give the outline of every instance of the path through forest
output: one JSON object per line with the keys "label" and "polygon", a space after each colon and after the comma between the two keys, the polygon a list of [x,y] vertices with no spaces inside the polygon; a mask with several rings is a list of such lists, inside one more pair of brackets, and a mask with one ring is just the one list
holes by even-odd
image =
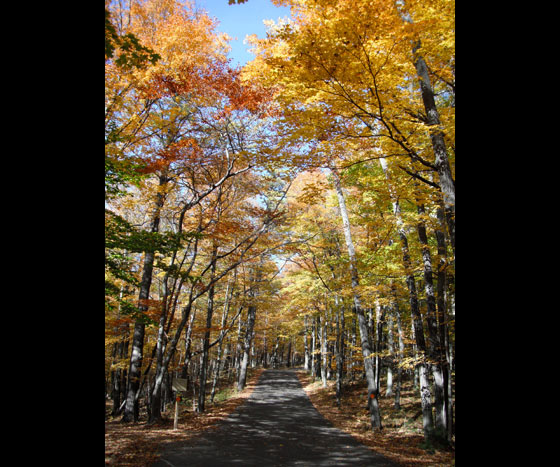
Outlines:
{"label": "path through forest", "polygon": [[317,411],[304,391],[294,370],[266,370],[262,374],[251,396],[234,412],[220,423],[216,429],[210,430],[192,440],[179,442],[168,446],[154,467],[183,466],[311,466],[396,466],[393,462],[365,447],[348,434],[337,429]]}

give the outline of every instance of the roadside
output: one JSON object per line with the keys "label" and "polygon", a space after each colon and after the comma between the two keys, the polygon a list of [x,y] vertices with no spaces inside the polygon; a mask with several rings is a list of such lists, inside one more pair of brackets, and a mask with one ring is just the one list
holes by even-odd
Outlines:
{"label": "roadside", "polygon": [[120,422],[121,417],[105,420],[105,465],[133,467],[149,467],[159,458],[158,452],[168,443],[190,439],[215,426],[217,422],[225,418],[231,413],[250,396],[263,369],[255,369],[250,372],[245,389],[241,393],[225,388],[223,398],[216,398],[214,404],[208,404],[203,414],[193,413],[191,401],[184,401],[180,406],[178,430],[173,430],[174,405],[170,406],[164,414],[165,419],[161,423],[154,425],[148,425],[146,420],[141,418],[137,424],[124,424]]}
{"label": "roadside", "polygon": [[206,431],[203,436],[167,447],[154,467],[167,467],[171,465],[179,467],[240,466],[268,467],[307,466],[375,466],[394,467],[398,465],[360,443],[350,435],[336,428],[317,411],[304,391],[294,369],[269,369],[262,374],[250,398],[215,429]]}
{"label": "roadside", "polygon": [[317,410],[336,427],[350,434],[364,445],[405,467],[427,466],[434,467],[446,467],[455,465],[455,451],[443,451],[435,450],[430,452],[422,447],[424,440],[421,423],[421,417],[416,416],[421,408],[413,389],[405,384],[401,393],[401,411],[394,410],[392,397],[381,397],[379,401],[383,424],[383,429],[381,433],[373,433],[370,428],[368,412],[364,409],[367,398],[367,388],[363,382],[356,382],[346,385],[343,395],[341,410],[336,405],[334,382],[329,381],[327,388],[322,388],[320,380],[314,382],[307,372],[301,370],[296,372],[304,389]]}
{"label": "roadside", "polygon": [[[398,412],[393,409],[393,397],[380,397],[380,406],[384,427],[383,432],[374,434],[370,431],[367,411],[363,409],[367,391],[363,383],[356,382],[346,385],[343,397],[343,407],[340,411],[336,406],[334,386],[330,380],[327,388],[322,388],[320,380],[313,382],[307,372],[301,370],[296,372],[304,390],[317,410],[336,427],[350,434],[364,445],[405,467],[421,466],[438,467],[454,466],[455,451],[437,451],[429,452],[422,447],[423,437],[420,417],[416,417],[420,409],[420,405],[412,387],[404,386],[401,397],[402,409]],[[174,407],[172,403],[164,415],[166,420],[156,425],[148,425],[146,420],[142,419],[136,424],[122,424],[119,418],[105,420],[105,464],[111,466],[148,467],[157,461],[159,452],[169,443],[191,439],[210,429],[230,414],[250,396],[263,369],[254,369],[250,374],[244,391],[238,394],[230,388],[224,388],[221,394],[212,405],[208,404],[204,414],[193,413],[191,401],[184,401],[180,406],[179,429],[173,430]]]}

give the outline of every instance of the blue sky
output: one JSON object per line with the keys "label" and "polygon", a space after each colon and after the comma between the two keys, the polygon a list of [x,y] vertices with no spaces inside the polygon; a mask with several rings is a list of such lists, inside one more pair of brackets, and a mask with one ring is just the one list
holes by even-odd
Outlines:
{"label": "blue sky", "polygon": [[233,59],[232,66],[243,65],[255,57],[246,51],[249,45],[243,43],[246,35],[255,34],[259,37],[264,38],[266,34],[266,28],[263,23],[263,19],[272,19],[276,21],[280,18],[285,16],[290,17],[290,10],[286,7],[277,7],[269,0],[249,0],[243,4],[228,5],[228,0],[193,0],[196,7],[206,10],[210,16],[217,18],[220,23],[218,27],[219,31],[224,32],[237,39],[230,42],[231,49],[230,56]]}

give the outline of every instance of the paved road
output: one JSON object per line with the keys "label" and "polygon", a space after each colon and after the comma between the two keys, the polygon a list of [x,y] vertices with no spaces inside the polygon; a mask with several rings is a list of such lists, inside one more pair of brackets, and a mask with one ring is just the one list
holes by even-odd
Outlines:
{"label": "paved road", "polygon": [[262,374],[251,396],[214,430],[210,430],[192,440],[180,442],[168,446],[154,467],[238,466],[243,467],[292,466],[396,466],[392,462],[361,444],[349,435],[337,429],[316,410],[303,390],[295,372],[291,370],[266,370]]}

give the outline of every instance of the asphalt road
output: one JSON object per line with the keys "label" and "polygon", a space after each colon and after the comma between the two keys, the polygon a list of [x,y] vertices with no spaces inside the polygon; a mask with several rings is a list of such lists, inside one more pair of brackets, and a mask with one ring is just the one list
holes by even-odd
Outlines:
{"label": "asphalt road", "polygon": [[168,446],[154,467],[238,466],[242,467],[289,466],[396,466],[391,461],[373,452],[349,435],[336,428],[317,411],[303,390],[295,372],[291,370],[266,370],[262,374],[251,396],[215,429],[186,442],[179,442]]}

